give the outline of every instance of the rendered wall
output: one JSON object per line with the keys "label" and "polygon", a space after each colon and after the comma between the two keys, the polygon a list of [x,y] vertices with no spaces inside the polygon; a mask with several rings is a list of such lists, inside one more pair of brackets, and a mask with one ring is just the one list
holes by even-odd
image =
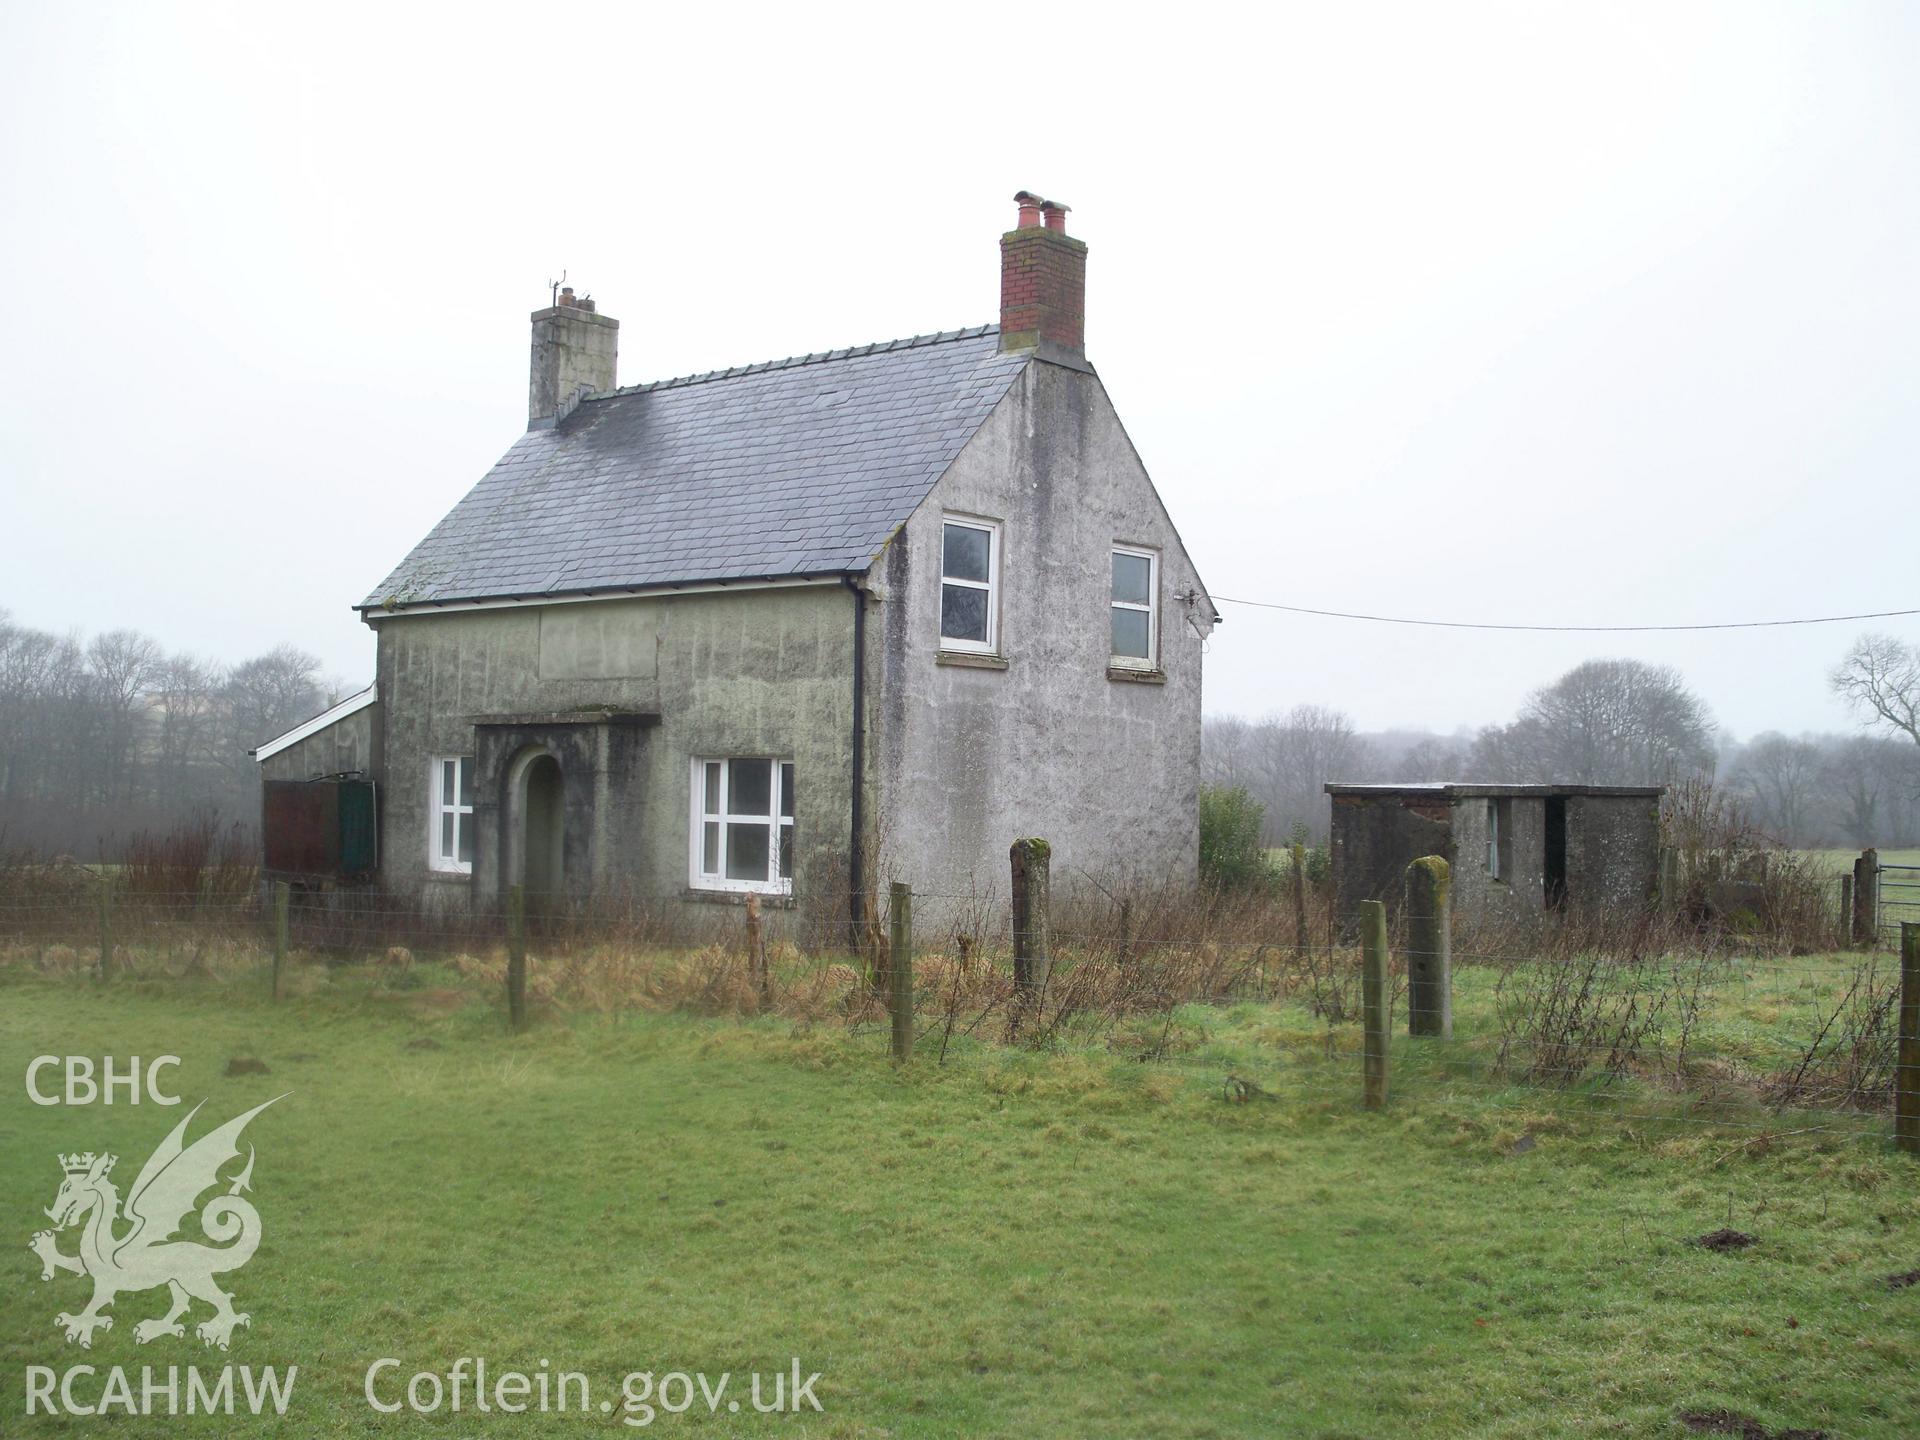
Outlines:
{"label": "rendered wall", "polygon": [[[381,706],[387,719],[381,878],[389,890],[450,908],[497,905],[504,857],[499,818],[511,812],[505,781],[518,747],[541,742],[560,758],[567,820],[565,884],[571,894],[625,894],[652,901],[739,904],[739,895],[717,900],[689,891],[691,763],[695,756],[771,755],[796,764],[797,901],[835,915],[843,911],[850,816],[853,597],[844,587],[824,586],[377,618]],[[438,755],[477,755],[476,720],[485,717],[536,717],[595,709],[658,712],[657,725],[561,725],[533,720],[498,730],[476,805],[477,843],[473,877],[445,876],[428,866],[431,762]]]}
{"label": "rendered wall", "polygon": [[373,776],[380,765],[378,751],[380,705],[370,704],[260,762],[261,778],[268,780],[304,780],[356,771]]}
{"label": "rendered wall", "polygon": [[[1181,601],[1199,582],[1172,526],[1097,377],[1036,360],[888,547],[878,571],[885,600],[878,608],[882,674],[876,714],[881,877],[907,880],[924,892],[1008,895],[1008,848],[1015,838],[1037,835],[1050,841],[1055,889],[1072,891],[1093,874],[1104,883],[1189,884],[1197,870],[1202,648],[1211,617],[1207,600]],[[939,636],[941,544],[946,511],[1002,522],[999,657],[1005,665],[942,657]],[[1149,680],[1109,677],[1110,551],[1115,542],[1159,550],[1159,673]]]}

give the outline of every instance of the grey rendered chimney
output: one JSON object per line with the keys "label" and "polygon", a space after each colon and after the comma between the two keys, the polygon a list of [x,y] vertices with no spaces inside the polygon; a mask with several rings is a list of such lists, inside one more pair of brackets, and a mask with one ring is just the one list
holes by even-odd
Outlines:
{"label": "grey rendered chimney", "polygon": [[570,413],[583,392],[600,393],[616,389],[618,321],[597,312],[590,297],[576,298],[571,286],[559,290],[556,304],[531,314],[532,333],[529,402],[529,428],[543,428]]}

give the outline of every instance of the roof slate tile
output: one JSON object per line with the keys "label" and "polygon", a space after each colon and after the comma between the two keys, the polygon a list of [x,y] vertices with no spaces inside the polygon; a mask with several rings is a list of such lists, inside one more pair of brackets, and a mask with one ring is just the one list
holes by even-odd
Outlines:
{"label": "roof slate tile", "polygon": [[998,404],[1030,356],[1000,354],[995,327],[979,327],[655,382],[586,401],[554,428],[528,431],[362,603],[363,608],[861,569],[869,563]]}

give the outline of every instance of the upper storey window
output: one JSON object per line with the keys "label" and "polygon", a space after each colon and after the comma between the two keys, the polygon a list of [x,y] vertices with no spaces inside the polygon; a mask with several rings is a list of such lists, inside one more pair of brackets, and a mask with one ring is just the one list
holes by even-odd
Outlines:
{"label": "upper storey window", "polygon": [[943,649],[990,654],[996,652],[997,640],[1001,530],[997,522],[949,516],[943,524],[941,599],[941,645]]}
{"label": "upper storey window", "polygon": [[1155,551],[1117,545],[1112,552],[1110,602],[1111,664],[1124,668],[1150,670],[1154,667],[1157,642],[1157,605],[1158,559]]}

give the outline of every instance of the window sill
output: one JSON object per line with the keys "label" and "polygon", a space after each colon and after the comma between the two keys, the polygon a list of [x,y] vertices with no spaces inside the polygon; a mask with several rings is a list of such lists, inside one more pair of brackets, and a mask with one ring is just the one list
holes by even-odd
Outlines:
{"label": "window sill", "polygon": [[1006,658],[995,654],[941,650],[936,653],[936,665],[1003,671],[1007,670],[1009,662]]}
{"label": "window sill", "polygon": [[695,903],[739,907],[744,907],[750,895],[756,895],[763,909],[793,909],[795,902],[791,893],[704,889],[689,886],[682,891],[682,899]]}
{"label": "window sill", "polygon": [[1109,681],[1139,684],[1164,685],[1167,678],[1165,672],[1159,669],[1140,669],[1124,666],[1109,664],[1106,673]]}
{"label": "window sill", "polygon": [[430,868],[425,873],[426,878],[429,882],[438,883],[449,883],[470,884],[473,877],[471,872],[459,872]]}

